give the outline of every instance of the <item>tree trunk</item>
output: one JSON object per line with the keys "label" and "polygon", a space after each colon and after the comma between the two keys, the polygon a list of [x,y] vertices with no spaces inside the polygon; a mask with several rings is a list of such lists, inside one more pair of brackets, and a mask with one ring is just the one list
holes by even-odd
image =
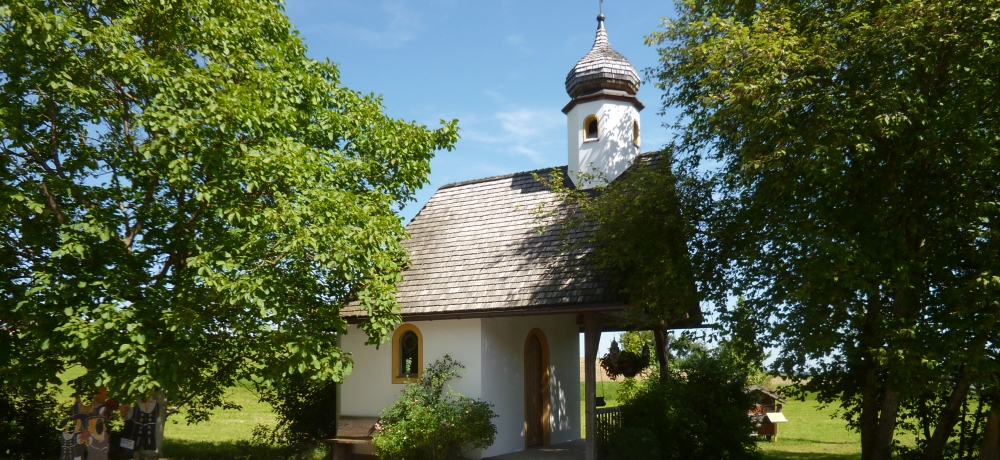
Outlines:
{"label": "tree trunk", "polygon": [[899,394],[887,384],[883,394],[883,399],[879,414],[878,424],[873,442],[870,460],[891,460],[893,438],[896,426],[899,403]]}
{"label": "tree trunk", "polygon": [[982,443],[980,449],[979,460],[1000,460],[1000,412],[997,407],[993,406],[989,413],[983,435]]}
{"label": "tree trunk", "polygon": [[968,444],[968,436],[970,435],[968,432],[968,422],[967,418],[968,412],[968,398],[962,403],[962,410],[960,422],[958,457],[960,459],[964,457],[965,449]]}
{"label": "tree trunk", "polygon": [[981,395],[977,395],[976,402],[977,400],[977,408],[974,419],[974,423],[966,453],[962,453],[962,459],[971,459],[975,444],[981,442],[982,434],[980,431],[983,421],[984,411],[983,413],[984,403],[982,400]]}
{"label": "tree trunk", "polygon": [[928,396],[921,397],[920,410],[920,422],[924,437],[925,440],[929,440],[932,436],[930,424],[930,411],[927,402]]}
{"label": "tree trunk", "polygon": [[924,451],[923,460],[939,460],[943,458],[943,450],[954,429],[959,418],[962,407],[967,398],[970,386],[968,370],[963,369],[959,375],[954,388],[939,416],[933,435],[929,438]]}
{"label": "tree trunk", "polygon": [[655,328],[653,331],[656,351],[655,355],[659,366],[660,371],[659,382],[664,385],[669,380],[669,352],[667,334],[665,328]]}
{"label": "tree trunk", "polygon": [[155,432],[156,450],[148,450],[136,451],[134,454],[134,460],[158,460],[163,457],[163,438],[166,416],[168,399],[166,392],[159,390],[155,390],[152,396],[156,400],[158,407]]}
{"label": "tree trunk", "polygon": [[876,332],[881,310],[881,301],[877,289],[876,292],[869,294],[865,319],[861,337],[861,344],[863,351],[861,366],[862,366],[861,411],[859,418],[861,440],[862,460],[875,460],[874,447],[879,424],[878,419],[879,409],[878,405],[880,388],[879,379],[879,363],[870,350],[876,345]]}
{"label": "tree trunk", "polygon": [[864,376],[862,388],[861,413],[859,417],[861,440],[862,460],[873,460],[875,434],[878,428],[878,393],[879,389],[877,372],[874,362],[870,362],[864,372]]}

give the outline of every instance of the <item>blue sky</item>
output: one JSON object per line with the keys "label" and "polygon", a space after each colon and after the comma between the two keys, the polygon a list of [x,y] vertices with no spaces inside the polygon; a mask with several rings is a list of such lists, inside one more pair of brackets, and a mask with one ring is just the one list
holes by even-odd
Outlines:
{"label": "blue sky", "polygon": [[[401,211],[407,222],[442,184],[566,164],[566,121],[561,109],[570,101],[564,86],[565,75],[591,48],[597,27],[598,0],[490,1],[428,0],[343,1],[339,0],[287,0],[286,12],[308,46],[310,58],[331,60],[339,66],[342,84],[358,92],[381,94],[388,115],[434,127],[442,119],[459,119],[461,139],[453,152],[438,152],[432,163],[431,183],[419,192],[416,200]],[[608,0],[603,6],[610,44],[640,71],[657,64],[657,50],[644,45],[644,37],[659,27],[663,17],[674,15],[672,3],[661,0]],[[644,149],[656,149],[668,141],[670,133],[660,125],[673,119],[659,115],[661,91],[644,83],[637,96],[647,107],[642,112]],[[607,350],[613,335],[603,333],[601,349]]]}
{"label": "blue sky", "polygon": [[[428,0],[343,1],[339,0],[288,0],[287,13],[308,46],[310,58],[329,59],[339,66],[343,85],[354,90],[382,95],[388,115],[435,127],[440,119],[459,119],[461,139],[453,152],[439,152],[432,162],[431,181],[401,213],[408,222],[441,184],[567,164],[565,117],[561,110],[569,100],[564,87],[565,76],[575,63],[592,48],[596,26],[598,0],[488,1]],[[657,63],[656,50],[644,45],[644,37],[659,26],[662,18],[673,13],[673,3],[660,0],[608,0],[603,4],[610,44],[640,71]],[[645,83],[637,95],[647,108],[643,111],[643,147],[654,150],[668,140],[669,132],[659,126],[667,119],[659,115],[661,91]]]}

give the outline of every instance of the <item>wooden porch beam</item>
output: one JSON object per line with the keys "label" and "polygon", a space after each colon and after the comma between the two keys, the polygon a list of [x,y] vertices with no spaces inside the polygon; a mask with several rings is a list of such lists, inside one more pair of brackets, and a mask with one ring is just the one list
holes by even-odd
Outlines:
{"label": "wooden porch beam", "polygon": [[601,332],[601,319],[598,314],[590,313],[584,313],[585,353],[585,414],[586,436],[585,440],[586,452],[585,460],[597,460],[596,396],[596,371],[595,367]]}

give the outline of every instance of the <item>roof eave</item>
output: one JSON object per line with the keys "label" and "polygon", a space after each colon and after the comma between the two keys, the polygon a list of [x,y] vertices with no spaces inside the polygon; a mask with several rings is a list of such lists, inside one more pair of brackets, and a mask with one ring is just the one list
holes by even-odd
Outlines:
{"label": "roof eave", "polygon": [[576,105],[596,100],[601,100],[605,99],[616,100],[630,103],[635,107],[637,111],[642,111],[644,106],[635,95],[632,95],[624,91],[616,90],[603,89],[598,91],[573,98],[562,110],[563,114],[568,114]]}
{"label": "roof eave", "polygon": [[[579,313],[595,313],[615,311],[622,311],[628,308],[627,304],[620,302],[607,302],[603,303],[579,304],[545,305],[531,306],[515,308],[474,309],[458,311],[448,311],[417,313],[404,313],[400,316],[404,322],[464,319],[523,316],[532,316]],[[357,324],[366,320],[368,316],[351,316],[346,318],[349,324]]]}

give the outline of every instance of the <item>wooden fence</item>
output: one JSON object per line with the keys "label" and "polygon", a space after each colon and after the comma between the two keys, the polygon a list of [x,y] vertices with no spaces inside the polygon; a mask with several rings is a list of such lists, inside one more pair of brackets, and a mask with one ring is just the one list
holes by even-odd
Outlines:
{"label": "wooden fence", "polygon": [[599,451],[606,451],[611,433],[617,428],[622,427],[622,422],[621,413],[618,407],[610,407],[608,408],[600,408],[596,409],[595,413],[597,421],[596,426],[597,442]]}

